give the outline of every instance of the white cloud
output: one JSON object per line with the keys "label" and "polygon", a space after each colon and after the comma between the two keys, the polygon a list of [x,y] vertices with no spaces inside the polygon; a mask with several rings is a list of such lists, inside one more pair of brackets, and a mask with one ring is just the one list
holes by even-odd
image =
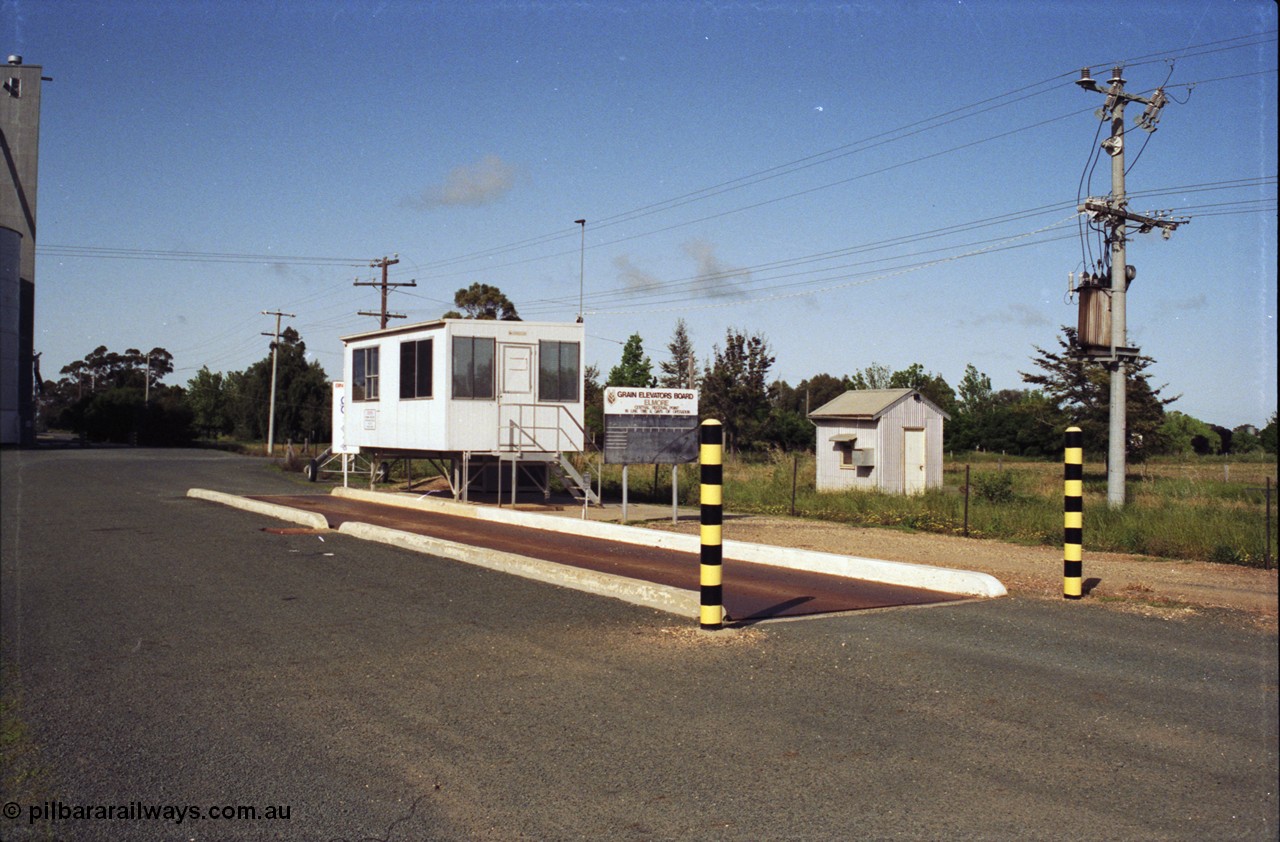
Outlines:
{"label": "white cloud", "polygon": [[1035,307],[1019,303],[1013,303],[1004,309],[986,314],[975,319],[961,322],[962,325],[977,326],[989,324],[1001,324],[1028,327],[1054,326],[1056,324]]}
{"label": "white cloud", "polygon": [[619,279],[629,291],[641,292],[656,288],[661,284],[661,279],[635,266],[629,255],[623,254],[615,257],[613,263],[618,272]]}
{"label": "white cloud", "polygon": [[429,209],[442,206],[481,206],[495,202],[514,188],[518,173],[516,167],[502,160],[498,155],[489,154],[472,164],[460,165],[450,171],[443,183],[426,188],[420,195],[406,198],[404,204],[419,209]]}
{"label": "white cloud", "polygon": [[720,261],[716,254],[716,246],[708,241],[696,239],[686,242],[683,246],[684,252],[696,262],[696,275],[695,286],[699,292],[714,297],[725,297],[744,294],[738,287],[738,281],[750,281],[751,275],[747,269],[727,266]]}

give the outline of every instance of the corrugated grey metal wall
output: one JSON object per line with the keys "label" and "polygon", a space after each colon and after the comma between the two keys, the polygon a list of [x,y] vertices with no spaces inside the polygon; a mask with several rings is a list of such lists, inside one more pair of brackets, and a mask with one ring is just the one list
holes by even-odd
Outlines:
{"label": "corrugated grey metal wall", "polygon": [[[925,433],[925,488],[941,487],[943,479],[943,417],[923,401],[917,401],[912,397],[898,403],[882,416],[878,422],[845,420],[818,421],[816,488],[821,491],[848,489],[879,489],[889,493],[903,493],[905,485],[904,456],[904,438],[906,429],[923,429]],[[843,467],[841,463],[841,449],[829,439],[834,435],[855,434],[859,436],[858,447],[875,447],[875,465],[871,470]]]}

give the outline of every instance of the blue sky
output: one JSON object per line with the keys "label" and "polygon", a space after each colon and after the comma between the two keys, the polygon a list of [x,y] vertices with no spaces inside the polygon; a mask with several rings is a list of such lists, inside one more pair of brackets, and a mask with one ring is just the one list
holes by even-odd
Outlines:
{"label": "blue sky", "polygon": [[46,377],[95,348],[168,348],[182,384],[200,368],[239,370],[267,354],[268,310],[282,309],[331,377],[340,376],[340,336],[377,326],[356,311],[378,309],[370,261],[398,253],[391,280],[418,284],[392,293],[390,309],[422,322],[449,310],[454,290],[477,281],[500,286],[527,320],[572,320],[577,313],[581,262],[589,343],[584,357],[608,373],[628,336],[638,331],[656,365],[682,317],[703,360],[731,327],[766,335],[777,357],[773,374],[794,384],[816,373],[848,374],[877,362],[896,370],[917,362],[956,386],[970,362],[1001,388],[1020,388],[1036,345],[1055,350],[1060,325],[1076,323],[1067,275],[1099,256],[1096,239],[1081,243],[1076,197],[1110,191],[1109,161],[1091,167],[1103,98],[1072,83],[1085,64],[1104,82],[1119,61],[1132,94],[1166,83],[1170,100],[1153,135],[1132,128],[1141,106],[1129,106],[1130,209],[1191,216],[1171,237],[1135,235],[1128,256],[1138,273],[1128,297],[1129,340],[1155,359],[1153,382],[1182,397],[1173,407],[1215,424],[1263,424],[1276,408],[1276,3],[1244,2],[489,2],[83,2],[0,0],[6,50],[44,67],[40,162],[36,345]]}

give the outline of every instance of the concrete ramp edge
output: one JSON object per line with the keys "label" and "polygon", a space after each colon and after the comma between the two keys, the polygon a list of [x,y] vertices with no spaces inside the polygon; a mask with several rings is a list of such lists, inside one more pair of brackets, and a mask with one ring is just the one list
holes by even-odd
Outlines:
{"label": "concrete ramp edge", "polygon": [[[1007,595],[1007,590],[995,577],[979,572],[725,540],[723,548],[724,559],[749,562],[962,595],[995,598]],[[669,549],[697,554],[701,548],[699,537],[643,528],[500,508],[482,507],[450,500],[427,497],[412,498],[392,493],[337,487],[331,492],[334,496],[408,508],[474,518],[625,543]],[[731,532],[733,525],[727,524],[724,531]]]}
{"label": "concrete ramp edge", "polygon": [[281,505],[216,491],[198,488],[190,488],[187,493],[188,497],[217,503],[268,516],[283,521],[295,523],[309,528],[328,529],[328,523],[325,517],[319,513],[302,511]]}
{"label": "concrete ramp edge", "polygon": [[697,617],[700,599],[697,592],[633,579],[443,540],[423,535],[360,522],[349,521],[339,525],[338,532],[362,539],[447,558],[497,571],[593,594],[617,599],[687,617]]}

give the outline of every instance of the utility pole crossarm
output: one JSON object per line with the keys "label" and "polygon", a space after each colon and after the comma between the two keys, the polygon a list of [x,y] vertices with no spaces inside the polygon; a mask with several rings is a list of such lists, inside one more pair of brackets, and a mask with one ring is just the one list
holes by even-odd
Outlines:
{"label": "utility pole crossarm", "polygon": [[400,262],[398,254],[390,258],[385,257],[370,262],[370,268],[381,268],[381,280],[362,282],[358,280],[354,281],[354,286],[375,286],[381,288],[381,308],[379,312],[358,311],[358,315],[365,315],[380,318],[380,329],[386,329],[388,318],[406,318],[405,314],[396,314],[387,312],[387,293],[390,288],[401,287],[416,287],[416,279],[405,282],[389,282],[388,277],[388,268]]}
{"label": "utility pole crossarm", "polygon": [[1104,199],[1090,198],[1076,208],[1080,212],[1088,213],[1093,216],[1105,216],[1115,219],[1119,219],[1140,224],[1139,233],[1146,233],[1156,228],[1160,228],[1166,237],[1179,226],[1190,222],[1189,218],[1174,219],[1149,216],[1128,211],[1114,202]]}
{"label": "utility pole crossarm", "polygon": [[1169,102],[1163,88],[1157,88],[1150,98],[1125,91],[1121,67],[1115,67],[1108,87],[1104,87],[1091,77],[1089,67],[1081,69],[1081,77],[1075,82],[1082,89],[1108,95],[1107,101],[1099,111],[1099,117],[1104,120],[1123,112],[1125,104],[1132,102],[1144,104],[1148,107],[1134,122],[1139,128],[1152,133],[1156,130],[1162,108]]}

